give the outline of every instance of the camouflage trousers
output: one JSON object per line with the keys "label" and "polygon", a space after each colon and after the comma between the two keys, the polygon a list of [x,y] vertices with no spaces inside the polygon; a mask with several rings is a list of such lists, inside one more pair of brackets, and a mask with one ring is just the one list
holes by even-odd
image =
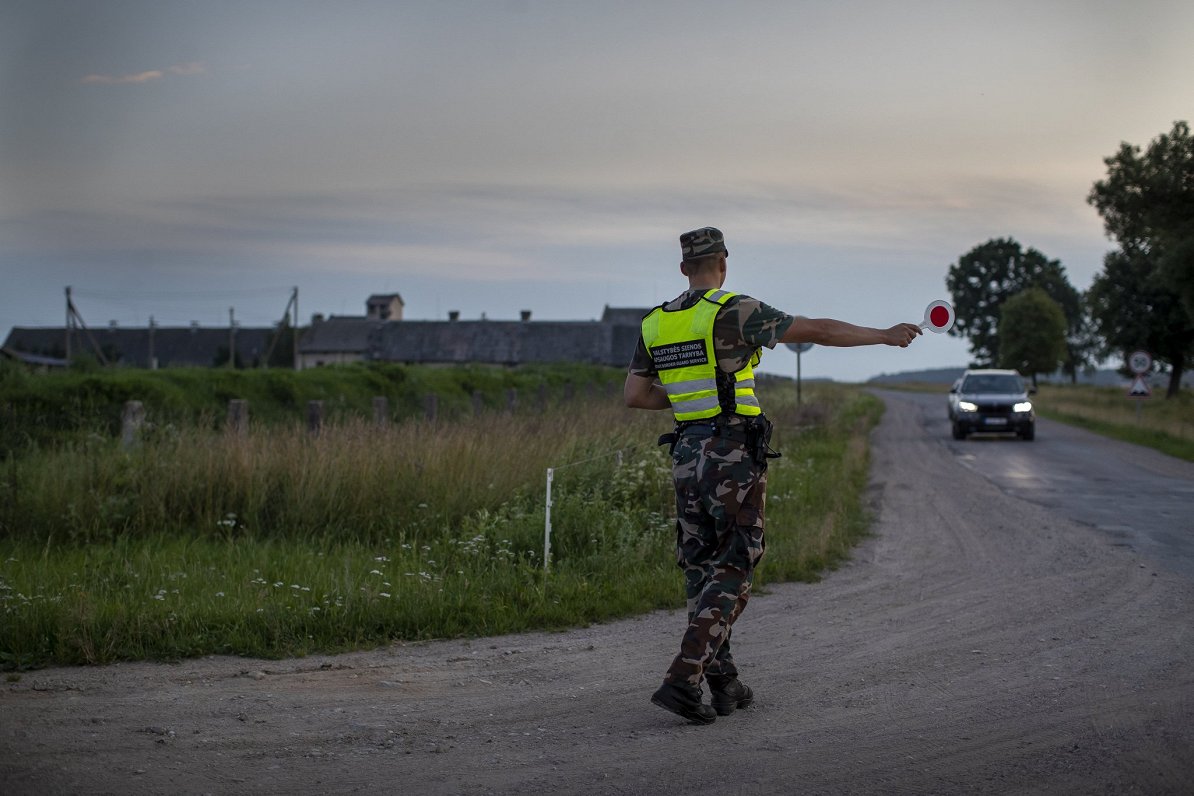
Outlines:
{"label": "camouflage trousers", "polygon": [[665,680],[699,684],[703,675],[732,676],[737,674],[730,647],[731,628],[749,601],[754,570],[764,553],[764,515],[766,468],[757,464],[744,443],[728,437],[714,435],[710,427],[689,430],[680,436],[673,450],[673,472],[677,504],[677,563],[684,571],[688,621],[679,652],[669,668]]}

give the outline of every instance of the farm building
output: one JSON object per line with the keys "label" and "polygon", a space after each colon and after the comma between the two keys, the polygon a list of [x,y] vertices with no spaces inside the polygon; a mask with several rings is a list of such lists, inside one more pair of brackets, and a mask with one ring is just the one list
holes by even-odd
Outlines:
{"label": "farm building", "polygon": [[647,308],[605,308],[599,321],[536,321],[524,310],[518,320],[461,320],[455,311],[444,321],[403,321],[404,302],[398,294],[374,294],[366,300],[366,316],[313,316],[310,325],[302,328],[296,346],[289,338],[289,329],[206,327],[116,327],[95,330],[58,327],[14,327],[3,345],[6,355],[42,368],[66,364],[66,352],[100,352],[107,363],[129,367],[211,367],[227,364],[230,344],[240,367],[256,367],[268,363],[275,366],[295,366],[299,369],[352,362],[451,363],[471,362],[509,365],[564,361],[624,366],[629,363],[638,337],[639,323]]}
{"label": "farm building", "polygon": [[277,332],[272,328],[238,327],[231,331],[226,327],[201,327],[193,323],[190,327],[110,327],[98,329],[73,329],[69,331],[64,327],[13,327],[4,343],[4,351],[12,358],[36,365],[29,357],[53,360],[64,367],[68,348],[74,354],[84,353],[113,365],[142,368],[173,367],[212,367],[227,363],[230,346],[235,350],[238,365],[253,367],[263,363]]}

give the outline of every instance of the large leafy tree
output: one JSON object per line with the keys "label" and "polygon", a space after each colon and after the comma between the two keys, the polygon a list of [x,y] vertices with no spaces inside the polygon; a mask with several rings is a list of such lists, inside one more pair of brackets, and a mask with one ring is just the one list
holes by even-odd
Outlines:
{"label": "large leafy tree", "polygon": [[1185,363],[1194,349],[1194,326],[1188,313],[1177,295],[1158,270],[1155,260],[1137,249],[1110,251],[1105,257],[1103,271],[1096,275],[1086,297],[1094,324],[1106,342],[1108,351],[1115,350],[1124,356],[1136,349],[1148,350],[1157,359],[1171,364],[1167,398],[1178,394]]}
{"label": "large leafy tree", "polygon": [[1090,298],[1092,314],[1109,347],[1116,349],[1146,348],[1170,368],[1169,397],[1178,394],[1181,377],[1194,355],[1194,139],[1186,122],[1178,120],[1170,133],[1159,136],[1142,153],[1141,148],[1124,142],[1114,156],[1103,159],[1108,169],[1107,178],[1095,183],[1087,199],[1101,214],[1108,235],[1119,243],[1121,249],[1106,256],[1104,271],[1096,280],[1097,293]]}
{"label": "large leafy tree", "polygon": [[1066,340],[1067,322],[1062,308],[1041,288],[1033,286],[1007,299],[1001,307],[998,327],[999,343],[999,363],[1001,367],[1014,369],[1031,376],[1034,387],[1037,383],[1037,373],[1053,373],[1067,354]]}
{"label": "large leafy tree", "polygon": [[1072,327],[1066,332],[1066,353],[1062,369],[1071,379],[1071,383],[1076,383],[1079,369],[1092,374],[1096,369],[1097,364],[1106,358],[1107,354],[1105,342],[1098,332],[1090,315],[1089,307],[1083,296],[1083,312],[1077,328]]}
{"label": "large leafy tree", "polygon": [[999,325],[1000,309],[1005,301],[1029,288],[1038,287],[1061,308],[1066,320],[1067,336],[1074,338],[1064,358],[1065,369],[1072,374],[1087,364],[1089,350],[1081,344],[1081,333],[1084,323],[1084,309],[1080,293],[1070,284],[1060,261],[1051,260],[1034,248],[1023,249],[1013,238],[991,239],[973,248],[950,267],[946,281],[955,308],[955,326],[949,331],[951,335],[968,338],[976,364],[991,366],[1000,361],[999,351],[1000,345]]}

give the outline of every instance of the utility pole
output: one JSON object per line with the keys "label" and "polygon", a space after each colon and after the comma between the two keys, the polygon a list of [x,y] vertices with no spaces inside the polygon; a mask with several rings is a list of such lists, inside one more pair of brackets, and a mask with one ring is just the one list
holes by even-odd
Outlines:
{"label": "utility pole", "polygon": [[292,336],[292,352],[294,369],[298,370],[298,337],[297,314],[298,288],[294,287],[283,313],[283,318],[277,322],[277,331],[273,336],[265,356],[263,367],[267,368],[271,360],[276,346],[286,326],[290,324]]}
{"label": "utility pole", "polygon": [[229,369],[235,369],[235,332],[234,307],[229,307]]}
{"label": "utility pole", "polygon": [[155,351],[155,341],[154,337],[155,333],[155,322],[152,314],[149,318],[148,335],[148,356],[147,367],[152,370],[157,370],[157,365]]}
{"label": "utility pole", "polygon": [[66,334],[66,356],[68,363],[70,359],[72,331],[77,327],[82,329],[91,345],[99,363],[106,366],[108,362],[101,348],[93,336],[73,303],[71,289],[68,285],[65,289],[66,301],[66,319],[67,323]]}
{"label": "utility pole", "polygon": [[293,311],[292,334],[293,360],[293,367],[296,371],[300,369],[299,354],[298,350],[299,344],[299,325],[298,302],[298,287],[294,286],[292,296]]}
{"label": "utility pole", "polygon": [[71,335],[73,319],[73,306],[71,298],[71,287],[66,285],[65,289],[66,311],[65,338],[65,358],[69,364],[71,357]]}

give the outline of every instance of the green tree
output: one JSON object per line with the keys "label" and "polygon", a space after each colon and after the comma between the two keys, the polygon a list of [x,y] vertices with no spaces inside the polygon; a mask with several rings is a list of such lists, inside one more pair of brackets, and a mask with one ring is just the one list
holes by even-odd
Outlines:
{"label": "green tree", "polygon": [[1105,342],[1098,332],[1089,312],[1089,306],[1082,296],[1083,309],[1080,321],[1076,329],[1071,327],[1066,333],[1066,354],[1062,369],[1065,374],[1070,377],[1071,383],[1076,384],[1079,371],[1091,374],[1095,372],[1099,363],[1106,359],[1107,353]]}
{"label": "green tree", "polygon": [[1000,308],[1007,299],[1031,287],[1041,288],[1062,310],[1066,320],[1067,352],[1063,359],[1067,373],[1076,376],[1077,370],[1090,364],[1090,349],[1082,341],[1086,315],[1081,295],[1070,283],[1059,260],[1050,260],[1034,248],[1023,249],[1013,238],[990,240],[973,248],[950,267],[946,280],[955,310],[955,324],[948,334],[969,339],[971,352],[978,365],[992,366],[999,361],[999,328]]}
{"label": "green tree", "polygon": [[1169,398],[1179,393],[1182,374],[1194,356],[1194,140],[1185,121],[1177,121],[1171,132],[1157,137],[1142,154],[1140,147],[1123,142],[1116,154],[1103,160],[1108,169],[1107,178],[1095,183],[1087,199],[1102,216],[1107,234],[1119,243],[1121,249],[1105,257],[1105,270],[1095,282],[1101,284],[1100,291],[1088,301],[1111,348],[1145,347],[1170,368]]}
{"label": "green tree", "polygon": [[1151,353],[1154,359],[1171,363],[1167,398],[1178,394],[1185,363],[1194,349],[1194,326],[1180,299],[1158,270],[1155,260],[1138,250],[1111,251],[1104,257],[1104,270],[1096,275],[1086,298],[1094,324],[1106,344],[1105,353],[1117,353],[1125,358],[1132,350],[1143,349]]}
{"label": "green tree", "polygon": [[1008,298],[1001,306],[998,328],[999,344],[999,363],[1001,367],[1015,369],[1032,377],[1033,386],[1037,386],[1037,373],[1053,373],[1067,354],[1066,341],[1067,321],[1061,306],[1040,287],[1032,287]]}

